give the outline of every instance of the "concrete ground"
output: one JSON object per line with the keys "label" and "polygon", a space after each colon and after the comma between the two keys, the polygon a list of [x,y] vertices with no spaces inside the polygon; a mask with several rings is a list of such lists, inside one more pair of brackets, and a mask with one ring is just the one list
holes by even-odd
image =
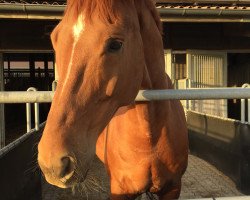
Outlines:
{"label": "concrete ground", "polygon": [[[239,196],[243,195],[237,190],[235,185],[233,181],[224,175],[224,174],[208,163],[201,159],[190,154],[188,167],[186,173],[184,174],[181,194],[180,199],[186,199],[209,198],[222,197]],[[83,188],[75,190],[75,194],[72,194],[72,190],[68,189],[59,189],[53,186],[49,185],[43,181],[43,200],[103,200],[108,198],[109,189],[109,182],[102,163],[96,159],[95,164],[95,168],[92,172],[97,178],[93,179],[92,182],[91,187],[93,191],[89,191]],[[145,200],[148,198],[144,195],[141,199]],[[92,187],[94,183],[95,187]]]}

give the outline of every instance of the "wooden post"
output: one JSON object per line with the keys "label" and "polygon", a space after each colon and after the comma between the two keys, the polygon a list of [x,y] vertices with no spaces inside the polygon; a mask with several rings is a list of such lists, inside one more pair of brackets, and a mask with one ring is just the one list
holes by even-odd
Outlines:
{"label": "wooden post", "polygon": [[[3,148],[5,145],[5,125],[4,108],[4,104],[0,104],[0,148]],[[3,55],[4,54],[0,53],[0,91],[4,91],[4,64]]]}

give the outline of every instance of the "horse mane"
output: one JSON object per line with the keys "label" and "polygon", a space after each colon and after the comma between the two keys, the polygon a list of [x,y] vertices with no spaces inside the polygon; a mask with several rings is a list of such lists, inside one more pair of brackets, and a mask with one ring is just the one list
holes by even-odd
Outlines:
{"label": "horse mane", "polygon": [[[67,8],[65,14],[66,16],[68,12],[69,13],[74,13],[75,16],[78,16],[80,12],[81,13],[83,12],[85,16],[85,20],[87,21],[91,21],[92,16],[94,12],[96,12],[100,19],[108,23],[114,23],[117,19],[118,18],[116,14],[115,5],[114,5],[116,0],[68,0],[67,3]],[[123,2],[127,0],[122,0]]]}
{"label": "horse mane", "polygon": [[[97,13],[101,20],[108,23],[113,23],[118,19],[118,15],[116,14],[117,10],[115,8],[115,4],[118,0],[67,0],[67,7],[65,13],[66,16],[68,12],[78,17],[79,13],[84,12],[86,21],[90,21],[95,10]],[[155,7],[155,1],[153,0],[119,0],[123,3],[131,3],[131,1],[134,5],[136,1],[145,2],[146,7],[150,10],[151,13],[160,32],[162,33],[162,23],[161,23],[159,15]]]}
{"label": "horse mane", "polygon": [[156,24],[161,34],[163,33],[163,29],[161,20],[160,19],[159,13],[156,9],[155,5],[155,1],[153,0],[154,1],[150,0],[146,0],[146,5],[150,11],[152,16],[153,17]]}

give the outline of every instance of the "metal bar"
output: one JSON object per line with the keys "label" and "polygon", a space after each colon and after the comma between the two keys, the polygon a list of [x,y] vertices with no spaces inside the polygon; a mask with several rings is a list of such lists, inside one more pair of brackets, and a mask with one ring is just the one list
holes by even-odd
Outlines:
{"label": "metal bar", "polygon": [[189,8],[173,7],[175,8],[169,7],[160,7],[156,9],[158,10],[158,11],[162,17],[168,15],[190,16],[196,15],[201,16],[215,16],[219,17],[228,16],[246,16],[248,19],[249,17],[249,13],[250,11],[247,9],[227,9],[221,8],[213,9],[195,8]]}
{"label": "metal bar", "polygon": [[250,124],[250,99],[248,99],[248,106],[247,104],[248,108],[248,121]]}
{"label": "metal bar", "polygon": [[[194,4],[192,3],[203,4],[211,4],[211,0],[184,0],[186,1],[180,0],[155,0],[155,2],[159,4],[166,3],[170,3],[170,2],[174,4],[175,3],[183,3],[183,2],[187,3],[191,3]],[[228,4],[230,5],[237,2],[238,4],[242,3],[240,4],[249,4],[250,2],[249,0],[217,0],[212,3],[216,5],[219,4]]]}
{"label": "metal bar", "polygon": [[35,103],[34,105],[35,115],[35,130],[39,130],[39,125],[40,121],[39,114],[39,103]]}
{"label": "metal bar", "polygon": [[[30,132],[31,130],[31,103],[26,103],[26,118],[27,128],[27,132]],[[39,104],[37,101],[35,104],[34,102],[35,118],[35,130],[39,130],[39,122],[40,124],[39,115]],[[37,89],[33,87],[30,88],[26,91],[31,92],[29,91],[36,92],[37,90]]]}
{"label": "metal bar", "polygon": [[54,94],[54,92],[42,91],[37,91],[35,92],[0,92],[0,103],[38,103],[49,103],[52,101]]}
{"label": "metal bar", "polygon": [[54,92],[56,90],[57,84],[57,80],[54,80],[52,83],[52,91]]}
{"label": "metal bar", "polygon": [[31,131],[31,104],[30,103],[26,103],[26,125],[27,129],[26,127],[28,133],[29,132]]}
{"label": "metal bar", "polygon": [[243,124],[246,120],[245,119],[245,99],[241,99],[241,121]]}
{"label": "metal bar", "polygon": [[241,99],[241,122],[243,122],[244,124],[245,120],[245,99]]}
{"label": "metal bar", "polygon": [[[185,8],[177,7],[179,8],[165,7],[157,7],[157,9],[160,14],[162,21],[186,21],[193,22],[191,21],[224,22],[249,22],[250,20],[249,16],[250,10],[248,9],[215,9],[193,8]],[[35,4],[23,4],[1,3],[0,10],[0,18],[15,19],[27,19],[58,20],[62,19],[64,10],[65,10],[65,5],[57,5]]]}
{"label": "metal bar", "polygon": [[[187,99],[191,100],[212,99],[246,99],[250,98],[250,88],[204,88],[200,89],[188,89],[176,90],[172,89],[166,90],[140,90],[136,98],[136,101],[164,100],[176,99],[183,100],[187,100]],[[36,91],[31,93],[29,92],[0,92],[0,103],[48,103],[52,101],[55,92],[47,91]]]}
{"label": "metal bar", "polygon": [[188,100],[186,99],[192,100],[213,99],[233,99],[250,98],[250,88],[245,89],[241,88],[222,88],[218,89],[218,88],[214,89],[210,88],[205,88],[201,89],[196,89],[176,90],[166,90],[140,91],[136,99],[138,101],[162,100],[176,99],[183,100]]}
{"label": "metal bar", "polygon": [[[242,123],[246,122],[245,115],[246,115],[245,112],[246,112],[245,109],[246,104],[246,100],[245,99],[247,98],[242,98],[241,101],[241,121]],[[250,124],[250,98],[248,98],[248,106],[247,104],[248,108],[248,121]],[[250,84],[245,83],[245,84],[242,85],[242,88],[250,88]]]}
{"label": "metal bar", "polygon": [[65,7],[65,5],[56,5],[36,4],[23,4],[1,3],[0,10],[0,18],[7,18],[26,19],[45,19],[58,20],[62,18]]}

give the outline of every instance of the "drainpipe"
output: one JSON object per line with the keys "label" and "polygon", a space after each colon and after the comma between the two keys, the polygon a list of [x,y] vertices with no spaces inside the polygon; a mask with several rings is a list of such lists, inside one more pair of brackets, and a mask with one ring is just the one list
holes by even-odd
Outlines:
{"label": "drainpipe", "polygon": [[[221,8],[223,9],[213,7],[209,8],[187,8],[157,7],[163,22],[164,21],[186,21],[190,22],[195,21],[225,21],[242,22],[250,22],[250,10],[247,6],[246,9],[229,9]],[[0,18],[29,19],[46,19],[59,20],[62,18],[65,7],[65,5],[36,4],[26,4],[0,3]]]}
{"label": "drainpipe", "polygon": [[180,8],[162,7],[158,7],[158,10],[163,21],[186,21],[190,22],[195,21],[224,21],[245,22],[250,22],[250,10],[248,6],[248,9],[234,9],[212,8]]}
{"label": "drainpipe", "polygon": [[168,15],[172,15],[189,16],[193,15],[206,16],[249,16],[250,14],[250,9],[222,9],[218,8],[212,9],[214,8],[180,8],[162,7],[157,9],[160,12],[161,16]]}
{"label": "drainpipe", "polygon": [[4,3],[0,4],[0,18],[6,18],[11,19],[9,18],[20,19],[46,19],[57,20],[61,19],[65,8],[65,5],[60,5],[40,4],[21,4],[15,3],[17,4],[9,3]]}
{"label": "drainpipe", "polygon": [[240,9],[212,8],[214,7],[209,8],[205,7],[206,8],[186,8],[158,7],[158,10],[160,14],[161,18],[162,21],[169,22],[250,22],[250,10],[248,6],[246,9]]}

